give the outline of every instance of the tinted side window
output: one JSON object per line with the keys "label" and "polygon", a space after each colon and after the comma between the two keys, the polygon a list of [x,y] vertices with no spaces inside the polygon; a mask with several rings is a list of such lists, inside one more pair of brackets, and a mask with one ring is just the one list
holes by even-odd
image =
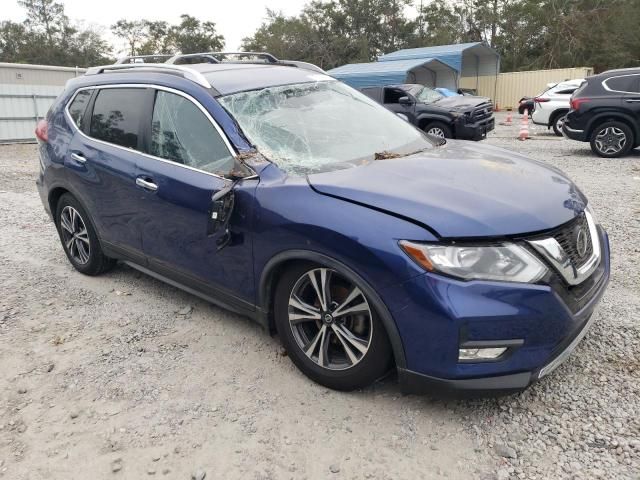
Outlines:
{"label": "tinted side window", "polygon": [[384,104],[393,104],[398,103],[399,99],[404,96],[408,96],[407,93],[400,89],[384,88]]}
{"label": "tinted side window", "polygon": [[91,97],[92,91],[90,90],[84,90],[77,93],[74,99],[71,103],[68,108],[69,113],[75,124],[79,129],[81,126],[82,118],[83,118],[86,108]]}
{"label": "tinted side window", "polygon": [[630,92],[637,91],[636,85],[639,77],[634,75],[630,75],[628,76],[612,77],[606,80],[606,86],[610,89],[615,91],[626,92]]}
{"label": "tinted side window", "polygon": [[155,156],[182,164],[208,172],[223,175],[228,173],[233,169],[235,162],[221,136],[211,122],[193,102],[179,95],[162,91],[157,91],[153,114],[150,153]]}
{"label": "tinted side window", "polygon": [[130,148],[138,149],[138,141],[140,129],[140,119],[144,112],[145,96],[146,90],[141,88],[115,88],[100,90],[95,101],[90,126],[90,135],[97,139]]}
{"label": "tinted side window", "polygon": [[573,93],[577,89],[575,88],[571,88],[567,89],[564,89],[557,92],[555,93],[558,94],[569,94],[569,95]]}

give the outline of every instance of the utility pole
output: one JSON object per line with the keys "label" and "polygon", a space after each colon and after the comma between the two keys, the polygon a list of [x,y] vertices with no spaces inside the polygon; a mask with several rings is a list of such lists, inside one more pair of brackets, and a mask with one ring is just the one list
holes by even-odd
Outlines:
{"label": "utility pole", "polygon": [[419,32],[421,42],[424,38],[423,21],[423,0],[420,0],[419,15]]}

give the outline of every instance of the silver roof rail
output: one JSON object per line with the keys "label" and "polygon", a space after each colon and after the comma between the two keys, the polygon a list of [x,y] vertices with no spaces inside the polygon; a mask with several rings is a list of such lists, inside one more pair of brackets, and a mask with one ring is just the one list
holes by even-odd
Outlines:
{"label": "silver roof rail", "polygon": [[[179,60],[200,57],[208,61],[202,63],[224,63],[224,57],[229,56],[236,56],[241,58],[237,60],[228,60],[229,63],[264,63],[277,65],[292,66],[321,73],[326,73],[323,69],[313,64],[307,62],[287,60],[280,60],[270,53],[264,52],[205,52],[186,54],[178,54],[168,59],[165,63],[170,64],[176,64]],[[242,60],[242,57],[256,57],[265,61],[246,60]]]}
{"label": "silver roof rail", "polygon": [[[245,57],[250,56],[266,60],[265,63],[278,63],[279,61],[276,57],[269,53],[263,52],[204,52],[185,54],[177,54],[165,61],[169,64],[175,64],[178,60],[182,59],[198,57],[204,57],[213,61],[208,63],[220,63],[224,60],[218,57],[234,56]],[[237,60],[238,62],[242,62],[242,60]]]}
{"label": "silver roof rail", "polygon": [[[146,63],[146,59],[167,59],[171,58],[174,54],[153,54],[151,55],[135,55],[122,57],[116,60],[115,64],[123,64]],[[156,63],[154,62],[147,62],[150,63]]]}
{"label": "silver roof rail", "polygon": [[203,74],[195,70],[183,65],[176,65],[164,63],[133,63],[129,64],[118,64],[88,68],[85,75],[94,75],[112,71],[132,69],[162,70],[166,70],[170,72],[182,73],[185,78],[194,82],[206,88],[212,88],[210,84]]}

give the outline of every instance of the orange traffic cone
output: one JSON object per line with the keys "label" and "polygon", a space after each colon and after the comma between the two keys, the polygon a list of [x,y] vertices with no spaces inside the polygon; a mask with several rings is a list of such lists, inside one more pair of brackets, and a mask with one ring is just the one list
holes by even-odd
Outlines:
{"label": "orange traffic cone", "polygon": [[512,114],[511,110],[509,110],[507,116],[507,117],[503,125],[508,126],[512,126]]}
{"label": "orange traffic cone", "polygon": [[519,140],[523,141],[530,138],[529,136],[528,115],[528,110],[525,109],[525,110],[523,114],[521,122],[521,126],[519,134]]}

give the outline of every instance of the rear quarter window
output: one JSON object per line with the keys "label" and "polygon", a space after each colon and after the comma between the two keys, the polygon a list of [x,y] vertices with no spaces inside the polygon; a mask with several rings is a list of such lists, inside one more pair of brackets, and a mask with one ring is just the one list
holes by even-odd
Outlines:
{"label": "rear quarter window", "polygon": [[146,89],[140,88],[112,88],[99,90],[94,105],[90,126],[90,136],[99,140],[134,149],[138,149],[141,125],[141,119],[145,112],[146,94]]}
{"label": "rear quarter window", "polygon": [[624,75],[626,76],[611,77],[607,79],[603,82],[606,87],[610,90],[618,92],[638,92],[638,80],[640,77],[640,75]]}
{"label": "rear quarter window", "polygon": [[80,128],[82,121],[84,115],[92,93],[90,90],[82,90],[77,93],[69,105],[68,108],[69,113],[76,127]]}

